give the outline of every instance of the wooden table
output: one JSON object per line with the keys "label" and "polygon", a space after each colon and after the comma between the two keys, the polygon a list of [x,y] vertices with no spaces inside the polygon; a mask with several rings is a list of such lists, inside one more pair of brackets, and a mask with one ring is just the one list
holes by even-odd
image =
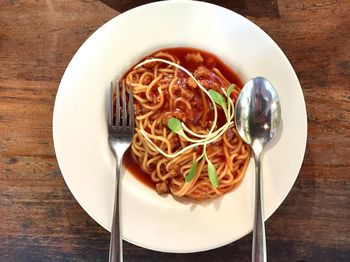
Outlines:
{"label": "wooden table", "polygon": [[[0,0],[0,261],[107,261],[109,240],[109,233],[94,222],[75,201],[64,182],[56,161],[52,140],[52,113],[56,91],[63,73],[72,56],[85,39],[105,22],[118,14],[113,8],[123,11],[134,5],[147,1],[105,0],[108,5],[96,0]],[[308,141],[304,163],[298,178],[291,192],[278,210],[266,223],[269,261],[350,261],[350,33],[350,2],[333,0],[316,1],[312,0],[302,1],[276,0],[261,1],[255,0],[227,1],[217,1],[246,16],[266,31],[282,48],[294,67],[302,85],[308,112]],[[153,252],[125,242],[125,261],[249,261],[251,250],[251,234],[234,243],[211,251],[192,254],[172,254]]]}

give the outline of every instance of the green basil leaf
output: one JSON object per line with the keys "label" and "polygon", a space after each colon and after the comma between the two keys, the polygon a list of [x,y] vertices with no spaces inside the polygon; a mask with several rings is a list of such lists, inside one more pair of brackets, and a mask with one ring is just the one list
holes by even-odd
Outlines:
{"label": "green basil leaf", "polygon": [[187,182],[191,181],[194,177],[196,172],[198,162],[196,159],[192,164],[189,174],[185,177],[185,181]]}
{"label": "green basil leaf", "polygon": [[219,105],[223,108],[225,109],[226,107],[226,102],[223,96],[219,93],[212,89],[211,89],[208,91],[212,99]]}
{"label": "green basil leaf", "polygon": [[181,122],[178,119],[174,118],[170,118],[168,121],[168,126],[170,130],[176,133],[180,131],[181,130],[182,130]]}
{"label": "green basil leaf", "polygon": [[208,162],[208,173],[209,179],[214,188],[217,188],[219,183],[218,180],[217,173],[215,168],[213,164],[209,161]]}
{"label": "green basil leaf", "polygon": [[235,87],[235,84],[231,84],[228,88],[226,92],[227,97],[229,97]]}

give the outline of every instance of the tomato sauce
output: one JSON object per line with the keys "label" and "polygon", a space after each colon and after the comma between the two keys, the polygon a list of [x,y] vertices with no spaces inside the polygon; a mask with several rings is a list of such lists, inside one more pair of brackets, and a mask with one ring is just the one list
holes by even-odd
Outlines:
{"label": "tomato sauce", "polygon": [[[168,53],[178,58],[180,65],[187,69],[192,73],[200,66],[204,66],[210,70],[214,68],[219,69],[222,74],[230,83],[234,83],[236,85],[240,88],[242,88],[242,82],[236,73],[216,56],[209,52],[194,48],[184,47],[177,47],[175,48],[170,48],[159,50],[151,55],[141,60],[142,61],[146,59],[159,52],[163,52]],[[126,169],[131,173],[140,181],[147,186],[155,189],[155,182],[152,181],[151,177],[142,170],[139,165],[134,159],[131,153],[130,147],[126,152],[123,159],[123,164]],[[186,58],[186,57],[188,53],[193,53],[202,55],[203,60],[202,64]],[[224,124],[226,120],[223,113],[221,111],[218,116],[218,124],[220,125]],[[124,76],[123,78],[132,70],[131,68]],[[193,113],[196,115],[196,112]]]}

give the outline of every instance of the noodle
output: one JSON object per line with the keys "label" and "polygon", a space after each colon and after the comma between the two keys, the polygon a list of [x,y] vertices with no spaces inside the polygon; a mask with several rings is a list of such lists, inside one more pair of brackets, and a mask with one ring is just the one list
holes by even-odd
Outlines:
{"label": "noodle", "polygon": [[[223,124],[221,119],[225,116],[221,108],[217,108],[217,122],[215,122],[215,109],[205,91],[211,89],[221,93],[229,87],[230,83],[225,74],[215,67],[210,69],[205,66],[205,61],[199,52],[194,53],[190,51],[187,57],[191,62],[191,72],[197,81],[195,81],[177,67],[160,61],[153,61],[134,68],[128,72],[124,78],[128,85],[132,87],[134,96],[135,122],[135,133],[131,149],[132,156],[142,169],[156,184],[156,188],[159,193],[170,193],[176,196],[184,196],[196,199],[203,199],[216,197],[233,189],[242,179],[248,166],[250,155],[249,147],[243,143],[235,129],[234,124],[227,125],[228,129],[219,131]],[[216,169],[219,183],[215,189],[208,176],[208,164],[204,157],[199,160],[193,179],[186,182],[185,177],[189,174],[193,162],[201,156],[205,149],[207,156]],[[174,117],[183,122],[185,130],[191,140],[187,140],[172,132],[167,126],[168,119]],[[180,65],[184,61],[170,52],[162,51],[155,53],[152,57],[163,59]],[[221,135],[216,139],[212,139],[209,144],[192,147],[190,141],[204,138],[216,132]],[[230,95],[233,105],[241,89],[237,86]],[[179,154],[174,154],[189,146],[187,150]],[[198,85],[203,86],[206,90],[200,89]],[[175,157],[166,157],[173,154]],[[163,155],[159,150],[165,151]]]}

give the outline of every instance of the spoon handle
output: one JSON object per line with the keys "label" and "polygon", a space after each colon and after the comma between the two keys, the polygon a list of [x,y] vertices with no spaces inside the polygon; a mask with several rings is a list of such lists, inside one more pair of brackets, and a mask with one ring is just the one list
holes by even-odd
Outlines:
{"label": "spoon handle", "polygon": [[255,170],[256,174],[255,179],[255,195],[254,218],[253,238],[252,249],[252,262],[267,262],[266,248],[265,231],[264,222],[263,207],[262,186],[261,169],[260,156],[260,152],[258,153],[254,153],[255,165]]}

